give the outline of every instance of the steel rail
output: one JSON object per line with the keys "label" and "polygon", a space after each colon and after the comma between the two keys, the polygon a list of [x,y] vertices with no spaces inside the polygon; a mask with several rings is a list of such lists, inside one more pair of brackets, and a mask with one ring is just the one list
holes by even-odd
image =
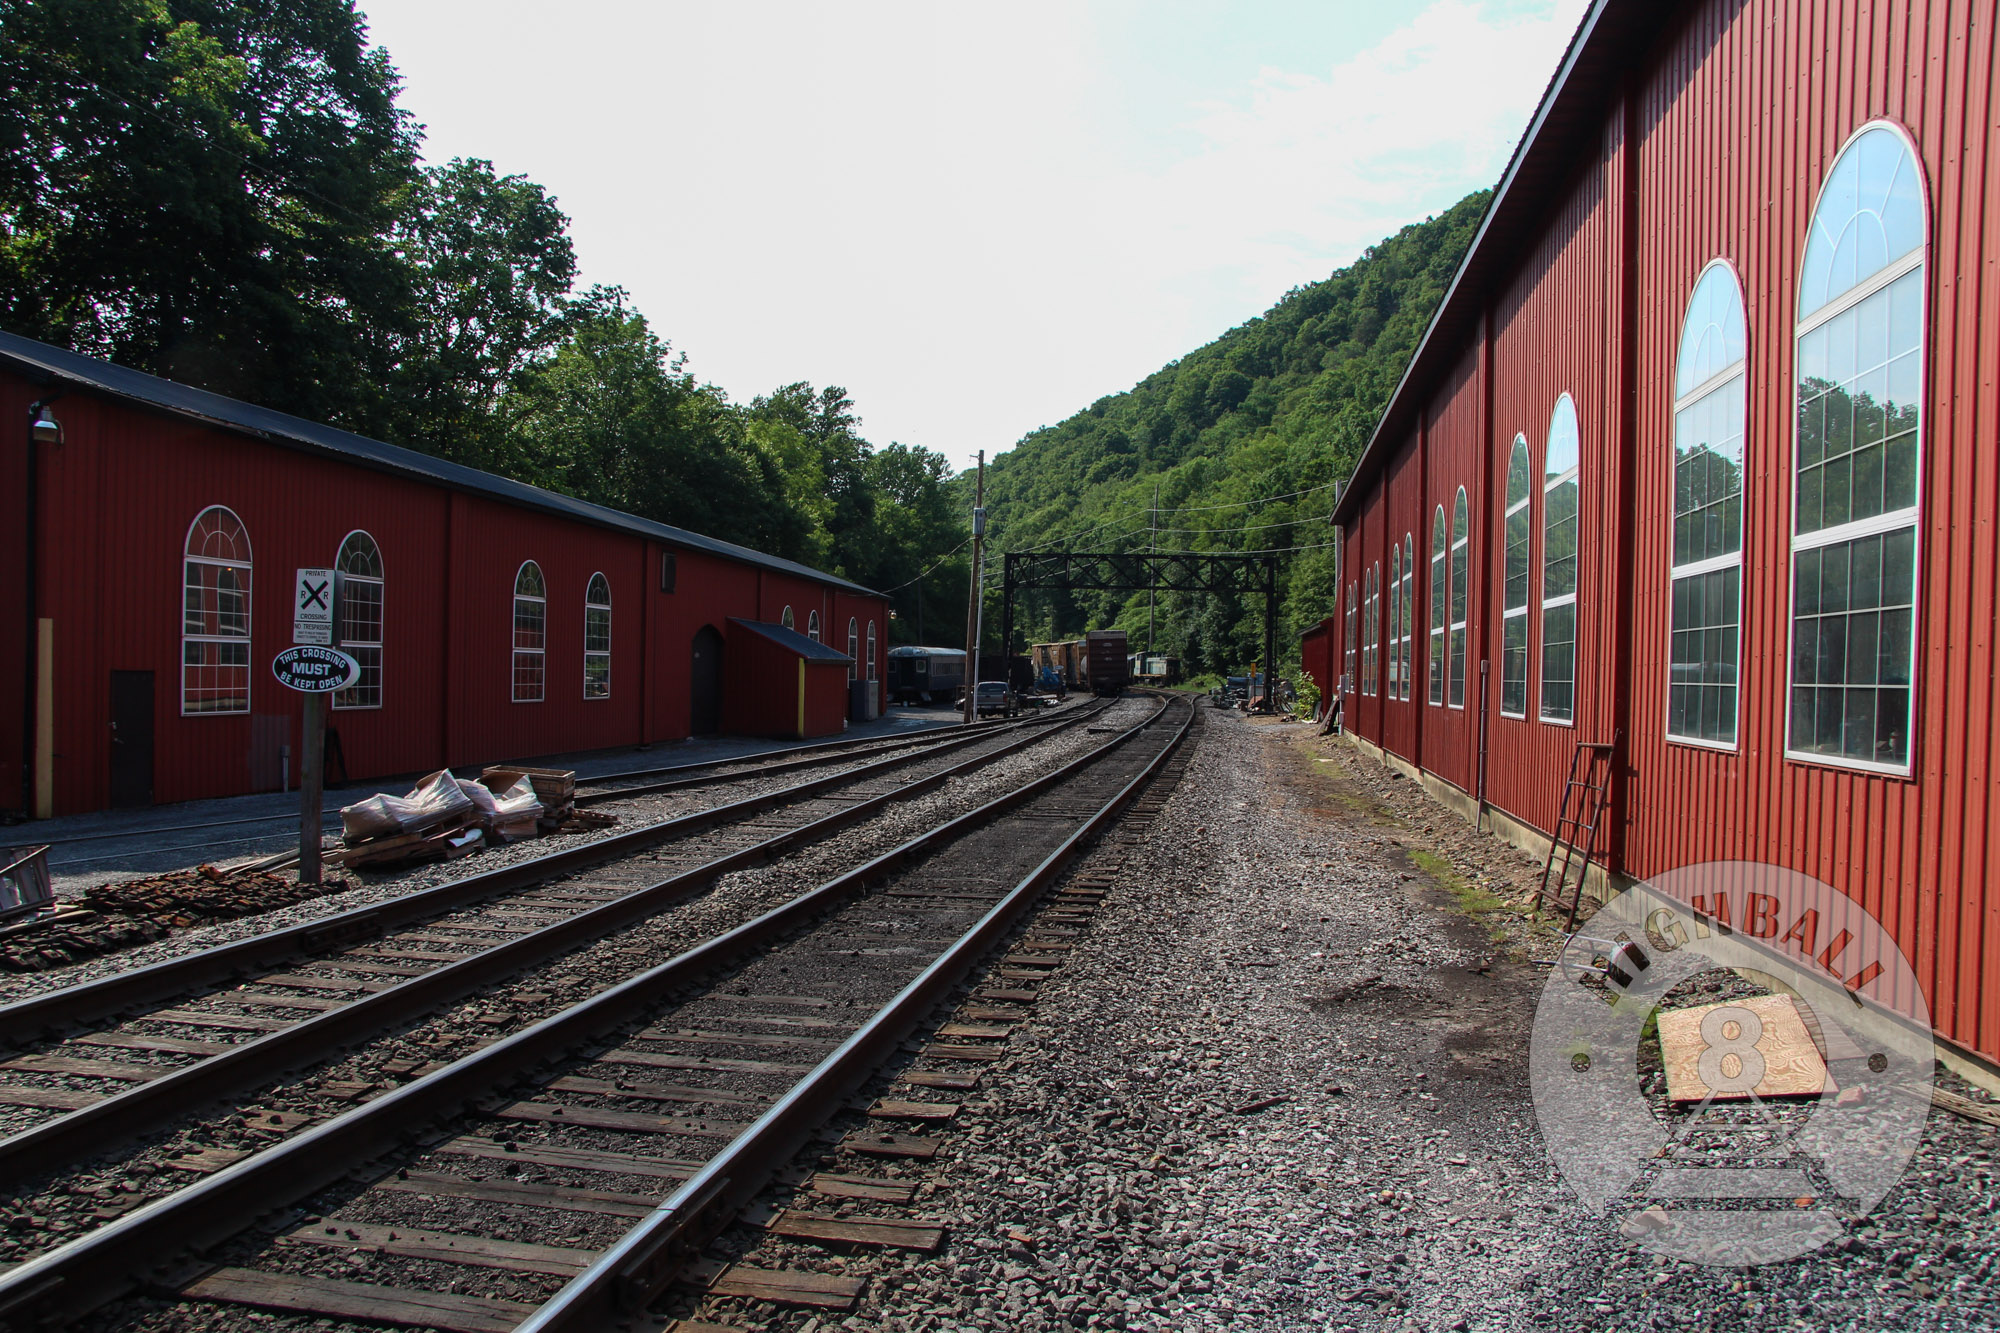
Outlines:
{"label": "steel rail", "polygon": [[1024,736],[999,750],[974,757],[697,865],[514,939],[502,942],[290,1026],[126,1089],[0,1140],[0,1186],[64,1167],[177,1116],[324,1059],[402,1023],[425,1016],[516,973],[698,896],[714,879],[864,820],[891,803],[906,800],[1056,733],[1052,729]]}
{"label": "steel rail", "polygon": [[1120,815],[1141,788],[1163,768],[1192,729],[1197,711],[1189,702],[1188,715],[1167,745],[940,956],[657,1208],[518,1327],[515,1333],[595,1333],[644,1308],[764,1188],[772,1174],[789,1162],[812,1133],[889,1059],[935,1008],[1006,935],[1084,846]]}
{"label": "steel rail", "polygon": [[[52,1035],[246,976],[251,971],[284,965],[304,956],[354,944],[468,905],[740,819],[985,739],[985,734],[956,735],[925,751],[891,756],[876,763],[690,813],[384,901],[280,929],[78,985],[59,988],[0,1006],[0,1047],[21,1047]],[[1058,730],[1089,714],[1056,723]]]}
{"label": "steel rail", "polygon": [[652,1012],[677,992],[753,955],[864,891],[866,886],[1050,790],[1114,753],[1157,721],[1169,707],[1164,699],[1151,717],[1065,765],[916,836],[774,909],[538,1023],[241,1161],[0,1275],[0,1322],[10,1329],[31,1329],[74,1320],[150,1280],[179,1258],[229,1238],[390,1153],[420,1142],[432,1125],[472,1109],[483,1099]]}
{"label": "steel rail", "polygon": [[[927,728],[909,737],[876,737],[790,746],[728,758],[595,775],[579,780],[578,802],[587,796],[592,802],[711,781],[727,781],[742,776],[784,771],[787,764],[807,767],[800,757],[817,756],[813,763],[837,762],[842,756],[839,752],[882,752],[914,745],[934,743],[941,735],[964,735],[971,731],[988,732],[1014,723],[1011,719],[978,722],[968,728],[956,723]],[[683,783],[675,775],[692,775],[726,766],[758,764],[765,760],[781,761],[757,768],[754,774],[725,774]],[[656,786],[608,789],[601,784],[651,778],[668,780]],[[1018,721],[1036,721],[1040,718],[1024,717]]]}

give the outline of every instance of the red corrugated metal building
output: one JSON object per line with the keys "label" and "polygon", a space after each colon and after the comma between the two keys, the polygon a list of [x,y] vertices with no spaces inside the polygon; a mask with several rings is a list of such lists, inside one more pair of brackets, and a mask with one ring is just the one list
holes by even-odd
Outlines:
{"label": "red corrugated metal building", "polygon": [[[0,414],[17,423],[0,536],[7,568],[33,575],[0,582],[0,805],[56,813],[273,790],[298,780],[300,697],[271,677],[270,658],[291,642],[294,569],[337,566],[343,573],[343,642],[365,670],[328,713],[348,775],[358,779],[543,754],[666,741],[718,730],[726,716],[754,734],[800,734],[796,688],[764,699],[733,670],[738,619],[787,625],[848,654],[838,672],[880,681],[889,610],[880,594],[808,567],[12,336],[0,335]],[[37,401],[60,423],[61,443],[36,446],[31,487],[23,447]],[[815,706],[803,734],[837,733],[845,711]],[[30,492],[36,537],[28,547]]]}
{"label": "red corrugated metal building", "polygon": [[1637,879],[1696,862],[1743,858],[1807,872],[1860,900],[1889,927],[1923,979],[1935,1028],[1960,1055],[2000,1059],[2000,897],[1989,882],[2000,804],[1995,778],[1996,513],[2000,513],[2000,386],[1994,372],[2000,316],[1996,31],[1990,6],[1779,0],[1600,0],[1586,18],[1509,167],[1486,219],[1339,505],[1345,599],[1324,637],[1350,677],[1348,727],[1444,800],[1528,846],[1545,845],[1576,743],[1615,745],[1606,865]]}
{"label": "red corrugated metal building", "polygon": [[847,696],[853,659],[785,625],[731,618],[733,654],[730,678],[742,686],[730,693],[725,710],[725,723],[734,733],[801,740],[838,731],[847,712]]}

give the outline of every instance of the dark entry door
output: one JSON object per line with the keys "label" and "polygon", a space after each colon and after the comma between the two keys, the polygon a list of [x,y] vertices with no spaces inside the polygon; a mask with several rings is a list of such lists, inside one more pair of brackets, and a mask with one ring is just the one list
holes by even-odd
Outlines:
{"label": "dark entry door", "polygon": [[721,703],[723,644],[722,636],[714,627],[704,625],[693,637],[691,677],[691,734],[700,735],[713,734],[721,729]]}
{"label": "dark entry door", "polygon": [[115,809],[153,804],[154,724],[154,673],[150,671],[112,671],[110,679],[111,756],[110,765],[110,803]]}

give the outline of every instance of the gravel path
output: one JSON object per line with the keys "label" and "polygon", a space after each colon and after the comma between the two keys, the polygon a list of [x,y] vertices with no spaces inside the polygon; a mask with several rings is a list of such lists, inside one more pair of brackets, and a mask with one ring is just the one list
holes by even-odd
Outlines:
{"label": "gravel path", "polygon": [[852,1319],[736,1302],[712,1308],[748,1328],[910,1330],[1075,1328],[1285,1330],[1989,1329],[2000,1325],[1992,1283],[2000,1226],[1992,1185],[1995,1131],[1937,1111],[1905,1182],[1839,1246],[1789,1263],[1740,1271],[1659,1260],[1619,1237],[1613,1220],[1586,1213],[1556,1177],[1534,1121],[1525,1051],[1550,939],[1502,902],[1536,867],[1424,798],[1412,783],[1305,728],[1217,715],[1150,837],[1120,852],[1125,865],[1105,906],[962,1110],[912,1212],[948,1219],[952,1235],[943,1256],[856,1253],[824,1262],[872,1278]]}

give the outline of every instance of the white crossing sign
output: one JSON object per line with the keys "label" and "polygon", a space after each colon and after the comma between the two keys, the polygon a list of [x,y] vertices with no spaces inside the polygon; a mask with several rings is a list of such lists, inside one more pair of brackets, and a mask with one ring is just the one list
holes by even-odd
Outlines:
{"label": "white crossing sign", "polygon": [[327,646],[332,645],[335,613],[335,570],[328,568],[304,568],[296,570],[293,642],[299,644]]}

